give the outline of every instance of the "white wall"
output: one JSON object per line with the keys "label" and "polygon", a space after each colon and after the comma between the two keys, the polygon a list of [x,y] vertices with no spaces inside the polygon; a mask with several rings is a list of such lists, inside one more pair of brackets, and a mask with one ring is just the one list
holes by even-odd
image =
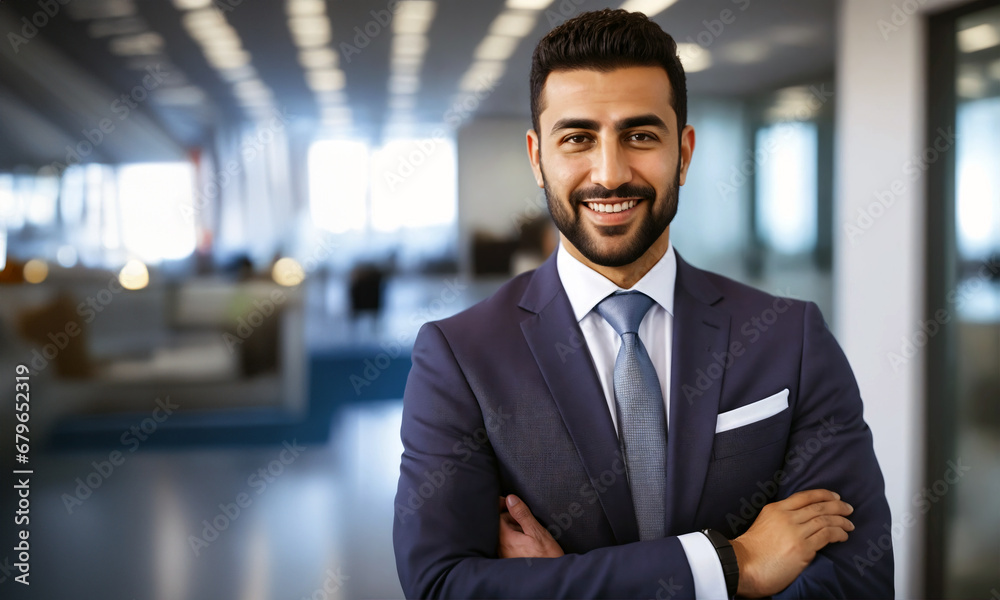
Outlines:
{"label": "white wall", "polygon": [[[875,436],[876,451],[884,474],[894,524],[902,524],[907,514],[918,519],[915,525],[904,529],[895,542],[897,598],[921,597],[923,522],[912,499],[922,488],[925,445],[923,440],[925,405],[922,355],[894,370],[886,354],[899,351],[902,338],[917,332],[924,308],[924,251],[925,179],[914,180],[903,173],[905,163],[925,147],[925,63],[926,25],[923,13],[957,3],[949,0],[842,0],[838,35],[835,191],[835,296],[837,336],[851,362],[865,401],[865,417]],[[865,230],[858,211],[868,211],[877,193],[892,189],[893,181],[903,190]],[[918,15],[896,15],[897,26],[892,23],[893,13],[904,5],[918,7]],[[845,224],[855,225],[863,232],[849,237]]]}

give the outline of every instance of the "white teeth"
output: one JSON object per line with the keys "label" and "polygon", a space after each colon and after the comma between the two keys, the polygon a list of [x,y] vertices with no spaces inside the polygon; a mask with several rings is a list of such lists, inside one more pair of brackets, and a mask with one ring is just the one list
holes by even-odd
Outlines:
{"label": "white teeth", "polygon": [[592,202],[587,204],[588,207],[597,212],[610,213],[615,212],[619,212],[633,208],[638,201],[632,200],[623,203],[611,204],[607,204]]}

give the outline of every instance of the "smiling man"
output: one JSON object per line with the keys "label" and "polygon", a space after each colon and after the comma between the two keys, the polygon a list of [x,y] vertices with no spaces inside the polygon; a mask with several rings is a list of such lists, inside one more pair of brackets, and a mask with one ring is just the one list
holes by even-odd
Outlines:
{"label": "smiling man", "polygon": [[[399,577],[407,597],[717,598],[739,596],[886,598],[893,596],[892,549],[870,561],[867,550],[891,522],[882,481],[852,370],[814,304],[775,297],[687,264],[671,246],[669,232],[695,148],[695,130],[686,123],[686,84],[673,39],[642,14],[608,10],[583,14],[551,31],[534,50],[531,78],[532,129],[526,134],[529,159],[561,237],[558,249],[540,268],[511,280],[489,299],[453,317],[424,325],[418,336],[404,398],[401,471],[395,506],[394,541]],[[751,341],[741,337],[741,326],[774,314],[773,323]]]}

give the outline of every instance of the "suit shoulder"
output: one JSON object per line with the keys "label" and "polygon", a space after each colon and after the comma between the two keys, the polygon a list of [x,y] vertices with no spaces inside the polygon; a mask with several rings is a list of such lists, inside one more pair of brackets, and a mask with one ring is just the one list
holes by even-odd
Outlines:
{"label": "suit shoulder", "polygon": [[719,305],[730,311],[737,317],[749,318],[760,315],[769,310],[776,311],[783,314],[789,312],[799,316],[799,323],[804,312],[812,305],[815,312],[820,312],[812,301],[796,299],[789,296],[787,291],[784,295],[780,289],[777,293],[771,293],[714,272],[697,269],[721,294],[723,298]]}

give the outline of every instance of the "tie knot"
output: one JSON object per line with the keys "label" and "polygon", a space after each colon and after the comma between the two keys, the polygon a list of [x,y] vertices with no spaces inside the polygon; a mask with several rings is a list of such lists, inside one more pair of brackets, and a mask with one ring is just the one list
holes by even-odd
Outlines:
{"label": "tie knot", "polygon": [[654,302],[652,298],[640,292],[615,292],[600,302],[596,307],[597,312],[608,322],[619,335],[627,333],[637,333],[640,323]]}

